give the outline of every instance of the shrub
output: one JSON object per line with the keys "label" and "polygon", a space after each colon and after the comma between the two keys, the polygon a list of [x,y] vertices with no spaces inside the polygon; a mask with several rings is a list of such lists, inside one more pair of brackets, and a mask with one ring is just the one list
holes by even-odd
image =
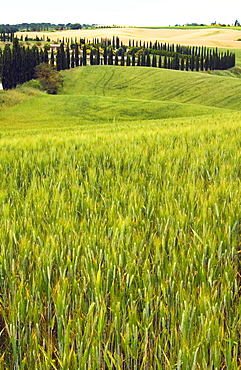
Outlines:
{"label": "shrub", "polygon": [[48,94],[57,94],[57,93],[63,82],[62,78],[58,72],[50,65],[45,63],[42,63],[35,67],[35,75],[38,79],[40,83],[43,90],[47,91]]}

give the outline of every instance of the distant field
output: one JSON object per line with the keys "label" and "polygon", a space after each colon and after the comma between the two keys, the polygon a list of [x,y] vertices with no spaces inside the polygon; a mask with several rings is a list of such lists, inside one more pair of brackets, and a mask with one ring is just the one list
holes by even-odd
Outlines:
{"label": "distant field", "polygon": [[129,39],[151,41],[157,40],[161,42],[166,42],[185,45],[204,45],[213,47],[234,48],[241,49],[241,42],[235,40],[241,38],[241,34],[240,30],[232,29],[176,29],[169,28],[165,29],[128,28],[107,28],[105,29],[83,30],[61,31],[40,33],[40,32],[17,33],[18,36],[29,34],[27,36],[35,38],[37,34],[40,38],[42,36],[49,37],[52,41],[57,41],[57,39],[68,38],[85,38],[91,40],[95,38],[118,36],[124,43],[128,43]]}
{"label": "distant field", "polygon": [[0,369],[78,370],[83,369],[149,370],[240,369],[241,363],[240,330],[241,216],[241,150],[241,81],[235,78],[214,76],[203,73],[187,72],[142,67],[88,66],[62,72],[65,86],[59,95],[51,96],[31,88],[31,82],[10,91],[0,91],[0,306]]}

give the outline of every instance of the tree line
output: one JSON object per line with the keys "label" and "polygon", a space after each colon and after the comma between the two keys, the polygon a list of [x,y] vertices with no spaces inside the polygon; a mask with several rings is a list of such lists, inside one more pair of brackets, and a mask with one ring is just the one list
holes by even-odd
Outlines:
{"label": "tree line", "polygon": [[235,66],[235,54],[228,52],[219,52],[217,48],[213,49],[202,47],[190,47],[165,43],[153,42],[129,41],[129,45],[124,45],[117,36],[110,39],[95,39],[91,42],[85,39],[62,41],[56,51],[50,49],[47,43],[43,49],[37,46],[27,47],[21,46],[17,38],[13,39],[12,47],[8,44],[6,44],[3,52],[0,47],[0,73],[4,89],[10,89],[35,77],[35,67],[41,63],[46,63],[58,71],[88,65],[110,65],[133,66],[141,66],[180,70],[185,71],[197,71],[224,70]]}
{"label": "tree line", "polygon": [[89,24],[71,23],[61,24],[46,23],[42,22],[44,23],[24,23],[9,25],[11,24],[0,24],[0,32],[11,32],[26,31],[33,32],[38,31],[36,32],[50,31],[61,30],[82,29],[92,28],[96,26],[95,24]]}

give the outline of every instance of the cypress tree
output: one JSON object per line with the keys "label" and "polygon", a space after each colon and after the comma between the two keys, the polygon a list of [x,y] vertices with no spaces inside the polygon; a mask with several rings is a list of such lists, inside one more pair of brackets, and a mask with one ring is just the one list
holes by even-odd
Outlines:
{"label": "cypress tree", "polygon": [[13,86],[11,87],[16,87],[17,85],[17,84],[21,83],[21,77],[20,79],[21,73],[21,49],[17,38],[16,37],[13,41],[12,54],[12,66],[13,82]]}
{"label": "cypress tree", "polygon": [[135,66],[135,53],[133,53],[132,56],[132,66]]}
{"label": "cypress tree", "polygon": [[74,68],[75,66],[75,57],[74,52],[72,49],[71,58],[71,68]]}
{"label": "cypress tree", "polygon": [[75,62],[75,66],[78,67],[79,65],[79,49],[77,41],[75,44],[74,52]]}
{"label": "cypress tree", "polygon": [[145,62],[146,67],[150,67],[151,64],[149,52],[146,57],[146,64]]}
{"label": "cypress tree", "polygon": [[107,49],[105,46],[104,51],[104,55],[103,53],[104,61],[104,65],[107,65],[107,60],[108,54],[107,53]]}
{"label": "cypress tree", "polygon": [[3,55],[1,47],[0,48],[0,77],[2,77],[2,73],[3,59]]}
{"label": "cypress tree", "polygon": [[45,44],[44,49],[44,63],[48,63],[49,61],[48,52],[48,48]]}
{"label": "cypress tree", "polygon": [[185,70],[188,71],[189,69],[189,58],[187,55],[186,60]]}
{"label": "cypress tree", "polygon": [[12,53],[9,44],[6,44],[3,53],[3,58],[2,77],[2,81],[3,89],[9,89],[13,88],[14,84],[13,82],[12,65]]}
{"label": "cypress tree", "polygon": [[156,67],[156,56],[154,53],[152,56],[152,64],[151,62],[152,67]]}
{"label": "cypress tree", "polygon": [[44,52],[42,48],[40,50],[40,63],[44,63]]}
{"label": "cypress tree", "polygon": [[70,55],[69,44],[67,44],[66,53],[66,68],[69,69],[70,69]]}
{"label": "cypress tree", "polygon": [[159,56],[158,67],[161,68],[162,68],[162,59],[161,55]]}
{"label": "cypress tree", "polygon": [[61,66],[61,70],[65,70],[67,67],[67,63],[66,54],[64,49],[64,45],[65,44],[61,43],[60,48],[60,57],[61,61],[60,66]]}
{"label": "cypress tree", "polygon": [[22,47],[21,50],[21,59],[22,63],[21,74],[21,83],[23,83],[27,81],[28,80],[27,77],[28,63],[26,51],[25,47]]}
{"label": "cypress tree", "polygon": [[203,71],[204,67],[204,62],[203,55],[201,55],[200,60],[200,70]]}
{"label": "cypress tree", "polygon": [[122,48],[121,55],[121,66],[124,66],[125,64],[125,58],[123,49]]}
{"label": "cypress tree", "polygon": [[181,70],[184,71],[185,64],[184,63],[184,59],[182,56],[181,61]]}
{"label": "cypress tree", "polygon": [[62,66],[61,63],[61,53],[59,48],[58,48],[56,56],[56,67],[57,71],[60,71]]}
{"label": "cypress tree", "polygon": [[112,47],[109,51],[108,61],[108,65],[113,65],[113,58]]}
{"label": "cypress tree", "polygon": [[138,55],[137,66],[140,66],[141,64],[141,57],[139,53]]}
{"label": "cypress tree", "polygon": [[53,68],[55,65],[55,61],[53,49],[51,51],[50,64]]}
{"label": "cypress tree", "polygon": [[82,61],[81,66],[83,63],[83,66],[86,66],[87,64],[87,58],[86,45],[84,44],[83,48],[82,57]]}
{"label": "cypress tree", "polygon": [[209,67],[209,61],[208,56],[207,56],[204,63],[205,65],[205,71],[208,71]]}
{"label": "cypress tree", "polygon": [[168,65],[167,61],[167,57],[165,54],[164,59],[163,68],[167,69]]}
{"label": "cypress tree", "polygon": [[126,59],[126,66],[130,66],[130,58],[129,54],[127,54]]}
{"label": "cypress tree", "polygon": [[119,38],[117,35],[116,40],[116,49],[119,49],[120,45]]}
{"label": "cypress tree", "polygon": [[190,63],[190,67],[191,71],[194,71],[195,58],[194,54],[192,54]]}
{"label": "cypress tree", "polygon": [[142,53],[141,58],[141,66],[145,66],[146,64],[145,59],[145,55],[146,54]]}
{"label": "cypress tree", "polygon": [[118,66],[118,52],[116,52],[115,57],[115,65]]}
{"label": "cypress tree", "polygon": [[91,47],[90,56],[90,65],[93,65],[94,58],[93,57],[93,50]]}
{"label": "cypress tree", "polygon": [[195,60],[196,58],[195,62],[195,66],[197,73],[199,71],[200,63],[199,58],[197,55],[196,57]]}
{"label": "cypress tree", "polygon": [[96,53],[96,65],[100,65],[100,51],[98,46]]}
{"label": "cypress tree", "polygon": [[179,57],[177,53],[176,52],[174,57],[173,64],[173,69],[178,70],[179,70]]}

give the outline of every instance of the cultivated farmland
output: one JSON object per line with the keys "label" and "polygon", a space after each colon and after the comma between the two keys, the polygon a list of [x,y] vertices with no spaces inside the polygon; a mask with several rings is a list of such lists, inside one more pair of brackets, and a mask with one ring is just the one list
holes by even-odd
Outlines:
{"label": "cultivated farmland", "polygon": [[223,28],[217,29],[218,28],[184,29],[174,29],[170,28],[158,29],[137,28],[129,27],[131,28],[124,27],[126,28],[108,28],[88,30],[71,30],[51,32],[17,32],[17,37],[26,36],[34,38],[38,35],[40,37],[50,38],[50,40],[56,40],[66,38],[85,38],[91,40],[94,38],[110,38],[114,35],[119,37],[127,45],[130,38],[131,39],[146,41],[155,41],[166,42],[185,45],[205,45],[210,47],[229,48],[241,48],[241,42],[237,41],[240,37],[240,30],[238,29]]}
{"label": "cultivated farmland", "polygon": [[240,254],[241,144],[240,79],[198,73],[139,67],[101,66],[87,66],[62,72],[65,85],[59,95],[51,96],[33,89],[30,82],[12,91],[0,92],[0,160],[1,254],[0,265],[1,291],[0,322],[1,328],[0,369],[184,369],[239,369],[241,365],[240,356]]}

